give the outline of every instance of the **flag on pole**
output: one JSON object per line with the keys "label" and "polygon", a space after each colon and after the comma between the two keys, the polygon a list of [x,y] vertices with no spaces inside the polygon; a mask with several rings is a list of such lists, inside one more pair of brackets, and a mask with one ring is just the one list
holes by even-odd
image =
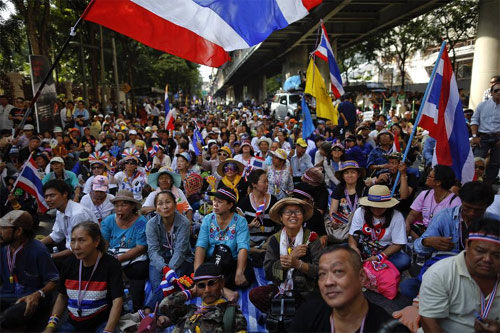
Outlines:
{"label": "flag on pole", "polygon": [[245,49],[263,42],[272,32],[286,27],[290,24],[301,19],[307,15],[312,8],[320,4],[322,0],[160,0],[122,0],[118,1],[102,0],[92,0],[83,16],[84,19],[104,26],[125,35],[151,47],[197,63],[213,67],[219,67],[230,59],[227,52],[239,49]]}
{"label": "flag on pole", "polygon": [[43,185],[41,180],[38,175],[37,165],[32,155],[30,155],[16,181],[14,184],[13,188],[20,188],[30,195],[34,196],[38,204],[39,209],[42,213],[46,212],[49,208],[44,198],[43,191]]}
{"label": "flag on pole", "polygon": [[328,36],[326,29],[322,20],[321,22],[321,37],[320,42],[316,49],[312,54],[327,62],[329,67],[330,77],[331,86],[332,92],[336,98],[340,98],[344,93],[342,82],[339,69],[337,65],[331,45]]}
{"label": "flag on pole", "polygon": [[302,111],[304,116],[302,130],[302,136],[304,140],[307,140],[314,131],[315,129],[310,112],[309,108],[305,100],[305,96],[303,94],[302,96]]}
{"label": "flag on pole", "polygon": [[196,121],[197,120],[193,120],[195,128],[194,126],[192,141],[193,148],[196,155],[197,156],[199,156],[201,153],[197,144],[199,141],[202,146],[204,145],[203,137]]}
{"label": "flag on pole", "polygon": [[306,75],[306,84],[304,93],[307,93],[315,97],[316,101],[316,111],[317,117],[328,119],[332,121],[334,125],[338,125],[338,111],[334,107],[330,97],[326,89],[324,81],[317,67],[314,62],[314,58],[311,58],[308,67]]}
{"label": "flag on pole", "polygon": [[450,166],[454,170],[456,177],[464,183],[472,180],[474,175],[474,159],[471,147],[469,141],[469,137],[465,119],[456,81],[451,62],[445,47],[443,52],[441,52],[441,57],[436,62],[435,73],[428,83],[428,88],[429,92],[426,98],[422,101],[421,116],[419,126],[429,131],[430,136],[436,139],[436,144],[433,159],[433,165],[437,164]]}
{"label": "flag on pole", "polygon": [[265,203],[260,204],[257,208],[256,213],[256,217],[258,217],[264,212],[265,208]]}
{"label": "flag on pole", "polygon": [[165,112],[165,129],[168,130],[174,130],[175,128],[174,121],[175,121],[173,113],[170,109],[170,107],[168,97],[168,83],[165,88],[165,100],[164,104]]}

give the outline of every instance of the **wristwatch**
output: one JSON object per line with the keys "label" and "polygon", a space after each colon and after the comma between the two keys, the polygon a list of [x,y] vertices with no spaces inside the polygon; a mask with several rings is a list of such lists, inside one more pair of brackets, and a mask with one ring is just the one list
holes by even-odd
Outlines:
{"label": "wristwatch", "polygon": [[43,290],[42,291],[41,289],[37,291],[39,292],[41,297],[44,298],[46,297],[46,295],[43,291]]}
{"label": "wristwatch", "polygon": [[475,138],[477,137],[477,134],[472,134],[472,137]]}

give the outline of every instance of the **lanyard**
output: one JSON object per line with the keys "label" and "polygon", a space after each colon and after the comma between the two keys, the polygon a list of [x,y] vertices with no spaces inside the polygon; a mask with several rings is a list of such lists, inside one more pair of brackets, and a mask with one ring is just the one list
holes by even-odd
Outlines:
{"label": "lanyard", "polygon": [[358,196],[356,191],[355,195],[354,204],[352,204],[349,193],[348,194],[347,187],[344,191],[345,197],[347,202],[350,209],[350,213],[355,211],[355,210],[357,206],[358,200]]}
{"label": "lanyard", "polygon": [[[335,333],[334,320],[333,311],[330,317],[331,333]],[[364,327],[366,318],[366,314],[363,318],[359,331],[361,333],[365,332],[364,331]]]}
{"label": "lanyard", "polygon": [[16,257],[18,253],[18,252],[22,250],[24,246],[24,244],[18,247],[18,248],[11,257],[11,251],[10,246],[6,248],[7,260],[9,272],[9,281],[11,284],[14,283],[14,278],[13,273],[15,266]]}
{"label": "lanyard", "polygon": [[[465,249],[465,243],[467,240],[468,231],[468,227],[464,221],[463,221],[461,209],[459,211],[459,250],[461,250]],[[464,230],[462,229],[463,224],[465,226]],[[464,236],[464,231],[465,231],[466,234]]]}
{"label": "lanyard", "polygon": [[88,286],[94,274],[97,267],[102,256],[102,255],[103,254],[99,253],[97,260],[93,268],[90,276],[84,289],[83,290],[81,289],[82,279],[82,272],[83,260],[80,260],[79,270],[78,291],[78,296],[77,301],[78,309],[77,311],[79,316],[81,317],[82,315],[81,305],[82,301],[85,296]]}
{"label": "lanyard", "polygon": [[166,246],[170,251],[171,256],[173,253],[175,237],[175,235],[172,230],[171,232],[166,231]]}
{"label": "lanyard", "polygon": [[480,301],[481,311],[480,316],[483,320],[487,318],[490,311],[495,298],[495,297],[500,280],[497,278],[493,289],[490,294],[490,297],[487,303],[485,300],[485,297],[481,291],[480,295]]}

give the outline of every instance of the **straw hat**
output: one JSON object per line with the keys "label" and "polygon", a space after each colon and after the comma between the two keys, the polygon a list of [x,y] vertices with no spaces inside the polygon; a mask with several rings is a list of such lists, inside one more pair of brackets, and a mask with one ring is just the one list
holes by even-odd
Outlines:
{"label": "straw hat", "polygon": [[304,211],[303,217],[303,221],[307,221],[312,217],[313,213],[313,207],[309,204],[302,200],[295,198],[284,198],[279,201],[274,205],[270,211],[270,216],[271,220],[277,223],[282,224],[280,214],[285,207],[289,205],[297,205],[301,207]]}
{"label": "straw hat", "polygon": [[354,169],[358,171],[360,175],[361,180],[362,179],[364,178],[366,174],[366,170],[363,168],[359,167],[358,163],[357,162],[352,160],[344,161],[341,165],[341,169],[335,172],[335,177],[340,180],[342,179],[343,172],[346,170],[350,169]]}
{"label": "straw hat", "polygon": [[226,153],[227,153],[229,158],[232,158],[232,153],[230,148],[226,146],[222,146],[218,151],[220,152],[222,151]]}
{"label": "straw hat", "polygon": [[278,158],[282,160],[286,160],[287,158],[287,154],[285,150],[280,148],[279,148],[274,151],[271,151],[270,153]]}
{"label": "straw hat", "polygon": [[148,177],[148,183],[153,189],[157,189],[158,187],[158,178],[163,174],[168,174],[172,178],[173,184],[175,187],[179,188],[181,185],[181,176],[173,171],[173,170],[167,167],[161,167],[158,172],[150,174]]}
{"label": "straw hat", "polygon": [[362,197],[359,201],[360,205],[369,207],[384,208],[392,208],[400,202],[396,199],[391,197],[391,193],[390,189],[386,186],[382,185],[374,185],[369,189],[368,196]]}
{"label": "straw hat", "polygon": [[243,173],[244,169],[244,168],[243,164],[236,160],[231,158],[229,158],[222,162],[220,163],[217,168],[217,173],[222,177],[224,177],[224,172],[223,170],[225,165],[229,163],[231,163],[235,164],[238,168],[238,173],[241,174]]}
{"label": "straw hat", "polygon": [[127,201],[135,204],[138,210],[139,209],[141,208],[141,203],[140,201],[135,199],[133,194],[131,191],[127,190],[120,190],[111,201],[114,204],[119,201]]}

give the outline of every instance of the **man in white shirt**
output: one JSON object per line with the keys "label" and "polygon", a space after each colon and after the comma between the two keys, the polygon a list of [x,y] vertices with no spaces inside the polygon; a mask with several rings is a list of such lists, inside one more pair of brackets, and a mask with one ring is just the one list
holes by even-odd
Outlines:
{"label": "man in white shirt", "polygon": [[107,177],[100,175],[93,177],[91,185],[91,189],[90,193],[83,196],[80,202],[84,207],[91,209],[94,214],[99,222],[100,222],[105,218],[113,213],[114,213],[114,205],[111,201],[115,197],[108,193],[109,185],[109,181]]}
{"label": "man in white shirt", "polygon": [[50,209],[57,209],[56,217],[52,231],[49,236],[47,236],[40,241],[47,246],[57,245],[65,239],[65,250],[52,254],[52,258],[59,269],[63,260],[72,254],[70,244],[72,228],[82,222],[89,221],[98,222],[93,212],[88,209],[81,204],[75,202],[70,199],[71,189],[65,181],[55,179],[47,182],[43,188],[45,199]]}
{"label": "man in white shirt", "polygon": [[14,106],[8,103],[8,99],[6,95],[0,95],[0,130],[8,130],[6,129],[12,130],[13,126],[13,121],[9,119],[9,115]]}

